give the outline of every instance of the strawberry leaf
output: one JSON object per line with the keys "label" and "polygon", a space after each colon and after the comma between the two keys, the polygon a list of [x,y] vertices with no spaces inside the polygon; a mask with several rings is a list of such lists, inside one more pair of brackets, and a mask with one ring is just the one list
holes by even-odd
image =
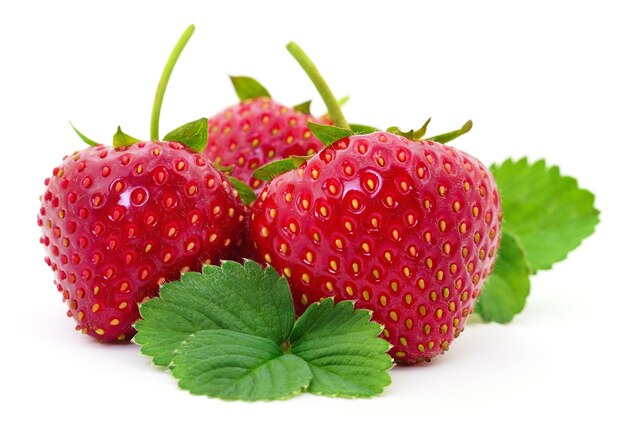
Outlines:
{"label": "strawberry leaf", "polygon": [[468,120],[460,129],[450,132],[434,136],[426,139],[428,140],[433,141],[444,144],[455,139],[471,130],[473,126],[472,120]]}
{"label": "strawberry leaf", "polygon": [[180,126],[169,133],[162,139],[165,141],[171,141],[178,142],[185,145],[194,152],[200,152],[204,150],[208,141],[208,121],[205,117]]}
{"label": "strawberry leaf", "polygon": [[258,81],[250,77],[242,76],[231,76],[230,78],[233,85],[238,96],[241,101],[262,97],[272,98],[266,88],[261,85]]}
{"label": "strawberry leaf", "polygon": [[306,115],[311,115],[311,111],[310,108],[312,100],[308,100],[293,107],[293,109]]}
{"label": "strawberry leaf", "polygon": [[263,181],[269,181],[278,176],[286,172],[297,168],[313,156],[314,155],[300,156],[293,155],[288,158],[272,162],[260,167],[253,172],[253,177]]}
{"label": "strawberry leaf", "polygon": [[234,177],[230,176],[228,179],[230,180],[233,186],[237,192],[239,196],[244,203],[244,204],[248,205],[256,200],[256,194],[252,188],[242,181]]}
{"label": "strawberry leaf", "polygon": [[393,366],[391,357],[386,353],[390,348],[389,343],[378,336],[382,331],[382,326],[371,321],[371,312],[367,310],[354,310],[354,302],[344,301],[336,304],[330,297],[311,305],[296,322],[291,337],[291,353],[307,361],[313,376],[308,392],[329,396],[352,397],[369,397],[382,393],[383,389],[392,382],[387,371]]}
{"label": "strawberry leaf", "polygon": [[142,318],[134,325],[138,332],[133,340],[142,346],[141,352],[154,358],[154,364],[167,366],[172,360],[173,351],[190,335],[200,330],[215,329],[225,329],[270,339],[279,344],[285,341],[288,337],[294,321],[294,309],[287,282],[270,267],[264,269],[254,261],[246,261],[243,265],[230,261],[224,261],[221,267],[213,266],[204,266],[202,273],[190,272],[183,274],[180,280],[164,284],[160,290],[160,297],[149,300],[141,305],[140,310]]}
{"label": "strawberry leaf", "polygon": [[126,134],[122,131],[120,126],[118,126],[117,131],[113,137],[113,146],[117,148],[124,146],[129,146],[140,141],[140,140],[131,136]]}
{"label": "strawberry leaf", "polygon": [[422,127],[416,130],[411,130],[407,132],[402,131],[396,126],[391,127],[387,129],[387,132],[393,133],[404,137],[410,140],[417,141],[421,139],[425,134],[428,126],[432,118],[428,118],[422,126]]}
{"label": "strawberry leaf", "polygon": [[235,332],[228,330],[204,330],[193,334],[181,345],[174,357],[172,373],[179,381],[179,386],[195,394],[231,400],[243,400],[248,401],[284,399],[295,395],[306,389],[311,381],[312,375],[308,364],[300,358],[291,354],[285,354],[277,343],[269,339]]}
{"label": "strawberry leaf", "polygon": [[141,352],[152,357],[156,365],[169,365],[181,388],[193,393],[233,400],[269,400],[287,398],[305,390],[324,395],[346,397],[368,397],[380,393],[391,382],[387,372],[393,364],[388,354],[389,344],[378,336],[383,327],[370,321],[372,312],[354,309],[354,303],[345,301],[335,305],[331,298],[310,306],[294,325],[294,308],[287,282],[270,267],[264,269],[255,262],[245,261],[243,265],[225,260],[221,267],[205,266],[202,273],[189,272],[182,275],[181,280],[163,285],[159,297],[146,302],[139,308],[142,318],[134,325],[138,332],[133,340],[142,345]]}
{"label": "strawberry leaf", "polygon": [[574,178],[561,175],[558,166],[548,167],[543,159],[531,164],[524,158],[518,161],[507,160],[503,163],[491,167],[498,186],[502,202],[503,218],[503,230],[511,233],[518,239],[525,250],[533,272],[550,269],[553,264],[562,260],[581,243],[583,239],[592,234],[599,221],[599,212],[594,206],[594,195],[587,190],[580,188]]}
{"label": "strawberry leaf", "polygon": [[92,147],[101,144],[92,140],[84,135],[70,122],[69,123],[72,128],[82,141]]}
{"label": "strawberry leaf", "polygon": [[307,126],[316,137],[322,142],[324,146],[329,146],[335,142],[348,137],[355,134],[352,130],[345,129],[338,127],[329,125],[319,124],[312,122],[308,122]]}
{"label": "strawberry leaf", "polygon": [[527,297],[530,291],[530,265],[527,260],[526,254],[518,240],[511,234],[504,232],[501,239],[501,243],[493,272],[486,282],[481,295],[475,306],[475,311],[483,320],[488,322],[493,321],[501,323],[510,322],[514,316],[522,311],[525,305]]}

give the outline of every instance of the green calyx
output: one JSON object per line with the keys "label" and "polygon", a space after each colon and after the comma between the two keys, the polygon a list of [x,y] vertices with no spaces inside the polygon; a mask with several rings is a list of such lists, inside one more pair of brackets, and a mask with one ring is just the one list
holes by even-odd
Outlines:
{"label": "green calyx", "polygon": [[[424,124],[418,129],[405,132],[401,131],[397,126],[388,127],[387,132],[402,136],[413,141],[418,141],[423,139],[431,119],[429,117]],[[473,125],[471,120],[468,120],[460,129],[450,132],[427,138],[426,139],[444,144],[459,137],[460,136],[470,131]]]}
{"label": "green calyx", "polygon": [[309,100],[294,106],[293,109],[306,115],[311,115],[311,112],[310,108],[312,100]]}
{"label": "green calyx", "polygon": [[253,173],[254,178],[264,181],[269,181],[278,176],[290,170],[295,169],[311,158],[314,154],[306,156],[299,156],[293,155],[287,158],[272,162],[260,167]]}
{"label": "green calyx", "polygon": [[256,200],[256,195],[253,189],[244,182],[232,176],[228,176],[228,178],[240,197],[244,204],[249,205]]}
{"label": "green calyx", "polygon": [[87,137],[76,128],[70,121],[69,123],[72,128],[81,140],[90,146],[93,147],[101,144]]}
{"label": "green calyx", "polygon": [[345,129],[350,129],[350,125],[345,118],[341,110],[341,106],[317,68],[312,61],[300,47],[295,42],[289,42],[286,47],[289,52],[296,60],[309,77],[315,86],[323,100],[327,108],[331,119],[337,127]]}
{"label": "green calyx", "polygon": [[168,133],[163,139],[165,141],[174,141],[185,145],[194,152],[200,152],[205,149],[208,141],[208,121],[205,117],[185,124]]}
{"label": "green calyx", "polygon": [[230,76],[231,81],[237,95],[241,101],[263,97],[271,98],[271,96],[266,88],[253,78],[245,76]]}
{"label": "green calyx", "polygon": [[117,131],[113,137],[113,147],[118,148],[124,146],[128,146],[140,141],[142,141],[131,136],[126,134],[122,131],[120,126],[118,126]]}

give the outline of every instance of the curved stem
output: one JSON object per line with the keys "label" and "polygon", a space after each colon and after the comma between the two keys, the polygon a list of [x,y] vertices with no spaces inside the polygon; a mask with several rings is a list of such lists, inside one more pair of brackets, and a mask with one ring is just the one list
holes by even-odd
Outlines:
{"label": "curved stem", "polygon": [[153,104],[150,127],[150,134],[151,140],[158,140],[159,136],[159,122],[161,109],[166,88],[175,65],[184,48],[195,30],[195,25],[190,25],[184,32],[173,49],[165,65],[157,88]]}
{"label": "curved stem", "polygon": [[329,114],[334,124],[338,127],[346,129],[351,129],[342,112],[340,105],[326,82],[312,61],[296,43],[290,42],[286,47],[287,49],[300,65],[312,81],[318,91],[326,106]]}

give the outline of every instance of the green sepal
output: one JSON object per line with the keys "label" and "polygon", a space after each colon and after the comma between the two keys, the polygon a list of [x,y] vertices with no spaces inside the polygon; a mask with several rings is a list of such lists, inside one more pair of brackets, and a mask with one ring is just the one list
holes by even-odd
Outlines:
{"label": "green sepal", "polygon": [[431,120],[430,116],[423,125],[419,129],[406,132],[401,131],[398,126],[393,126],[388,128],[387,132],[402,136],[410,140],[414,141],[418,141],[422,139],[426,132],[428,126]]}
{"label": "green sepal", "polygon": [[200,118],[200,119],[187,123],[169,132],[163,139],[165,141],[171,141],[178,142],[185,145],[194,152],[200,152],[204,150],[208,141],[208,122],[207,118]]}
{"label": "green sepal", "polygon": [[310,108],[312,100],[308,100],[293,107],[293,109],[306,115],[311,115],[311,111]]}
{"label": "green sepal", "polygon": [[237,192],[240,198],[245,205],[249,205],[256,200],[256,195],[253,189],[244,182],[234,177],[230,176],[228,178]]}
{"label": "green sepal", "polygon": [[455,139],[471,130],[473,126],[472,120],[468,120],[460,129],[450,132],[434,136],[426,139],[428,140],[433,141],[444,144]]}
{"label": "green sepal", "polygon": [[265,87],[261,85],[258,81],[250,77],[244,76],[230,76],[231,81],[238,96],[241,101],[262,97],[272,98],[271,96]]}
{"label": "green sepal", "polygon": [[113,137],[113,146],[117,148],[124,146],[129,146],[133,144],[142,141],[138,139],[126,134],[121,130],[121,126],[118,126],[117,131]]}
{"label": "green sepal", "polygon": [[229,175],[232,171],[234,169],[234,165],[226,166],[214,163],[212,163],[213,167],[226,175]]}
{"label": "green sepal", "polygon": [[253,172],[253,177],[263,181],[269,181],[278,176],[286,172],[297,168],[313,156],[314,154],[304,156],[298,156],[294,155],[284,159],[272,162],[260,167]]}
{"label": "green sepal", "polygon": [[94,147],[100,145],[101,143],[96,142],[87,137],[80,132],[70,121],[69,123],[75,132],[81,140],[90,146]]}
{"label": "green sepal", "polygon": [[342,128],[334,126],[314,123],[315,122],[308,122],[307,126],[316,137],[321,141],[325,147],[330,145],[340,140],[348,137],[355,134],[352,130]]}
{"label": "green sepal", "polygon": [[356,134],[367,134],[371,133],[378,132],[381,130],[372,126],[357,124],[350,124],[352,131]]}

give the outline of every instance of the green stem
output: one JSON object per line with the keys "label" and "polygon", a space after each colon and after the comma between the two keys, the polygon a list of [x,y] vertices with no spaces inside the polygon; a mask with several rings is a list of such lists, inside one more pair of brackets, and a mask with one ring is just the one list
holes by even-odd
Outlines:
{"label": "green stem", "polygon": [[312,61],[296,43],[291,42],[286,45],[287,49],[300,65],[309,77],[315,86],[323,100],[328,110],[328,112],[334,124],[338,127],[350,130],[350,126],[346,120],[341,110],[341,106],[333,94],[331,90]]}
{"label": "green stem", "polygon": [[178,59],[184,48],[195,30],[195,25],[190,25],[184,32],[173,49],[165,65],[158,85],[153,104],[152,111],[150,129],[150,134],[151,140],[158,140],[159,136],[159,124],[160,114],[164,96],[171,74]]}

